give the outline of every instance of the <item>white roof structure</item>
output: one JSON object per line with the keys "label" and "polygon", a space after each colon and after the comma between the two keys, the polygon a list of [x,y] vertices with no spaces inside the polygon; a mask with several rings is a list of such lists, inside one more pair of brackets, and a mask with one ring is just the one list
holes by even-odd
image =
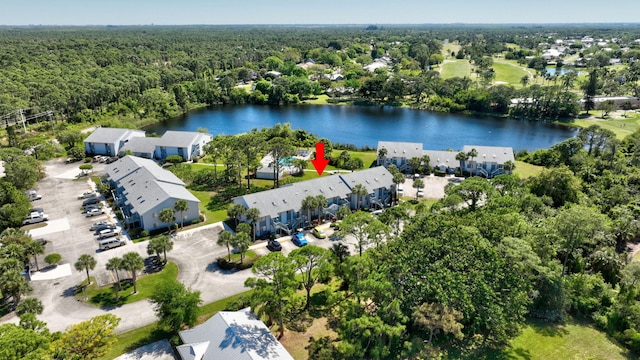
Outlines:
{"label": "white roof structure", "polygon": [[423,143],[400,142],[379,141],[377,147],[378,153],[382,147],[387,149],[387,158],[404,158],[409,159],[415,157],[421,158],[424,155],[423,150]]}
{"label": "white roof structure", "polygon": [[113,128],[99,127],[92,132],[84,141],[86,143],[107,143],[111,144],[120,142],[134,134],[141,137],[145,137],[145,132],[140,130],[135,130],[119,128]]}
{"label": "white roof structure", "polygon": [[511,147],[480,146],[465,145],[461,151],[468,152],[473,149],[477,150],[478,155],[472,160],[479,163],[482,162],[495,162],[499,164],[503,164],[507,161],[515,162],[513,150]]}
{"label": "white roof structure", "polygon": [[263,323],[251,311],[249,307],[235,312],[220,311],[204,323],[191,329],[182,331],[178,334],[184,344],[176,348],[182,360],[293,360],[293,358]]}
{"label": "white roof structure", "polygon": [[369,192],[381,188],[390,188],[393,184],[393,175],[385,168],[380,166],[360,171],[320,177],[315,179],[290,184],[279,188],[241,196],[233,199],[235,203],[239,203],[249,208],[257,208],[262,216],[278,217],[279,214],[293,209],[297,211],[301,209],[302,201],[308,196],[315,196],[322,195],[328,199],[338,197],[343,199],[349,197],[353,186],[361,183]]}

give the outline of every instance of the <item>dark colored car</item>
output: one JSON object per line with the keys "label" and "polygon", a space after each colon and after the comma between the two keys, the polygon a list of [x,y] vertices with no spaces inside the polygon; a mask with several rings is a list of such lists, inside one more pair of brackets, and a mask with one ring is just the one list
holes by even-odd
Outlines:
{"label": "dark colored car", "polygon": [[116,229],[116,227],[115,225],[107,224],[103,224],[105,225],[101,225],[95,228],[95,235],[99,235],[99,233],[103,230],[111,229],[114,230]]}
{"label": "dark colored car", "polygon": [[98,197],[91,197],[93,198],[89,198],[83,201],[82,205],[84,206],[97,204],[98,202],[99,204],[100,200]]}
{"label": "dark colored car", "polygon": [[110,164],[118,160],[120,158],[116,157],[110,157],[105,160],[106,165],[107,164]]}
{"label": "dark colored car", "polygon": [[299,233],[297,233],[292,236],[292,242],[296,245],[300,247],[307,245],[307,240],[304,235],[305,234]]}
{"label": "dark colored car", "polygon": [[282,247],[280,243],[276,240],[269,240],[266,247],[271,251],[281,251],[282,249]]}

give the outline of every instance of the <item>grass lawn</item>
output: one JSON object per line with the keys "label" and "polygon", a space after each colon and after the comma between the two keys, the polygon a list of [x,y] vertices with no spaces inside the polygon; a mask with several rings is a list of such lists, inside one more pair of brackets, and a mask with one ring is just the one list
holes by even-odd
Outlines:
{"label": "grass lawn", "polygon": [[503,82],[513,86],[516,88],[522,88],[521,80],[523,76],[529,76],[529,73],[519,66],[509,63],[498,61],[494,61],[493,66],[494,71],[495,69],[495,82]]}
{"label": "grass lawn", "polygon": [[[350,154],[351,158],[359,158],[363,161],[365,169],[375,166],[375,162],[377,158],[377,154],[376,151],[353,151],[347,150]],[[333,150],[331,154],[332,158],[337,158],[343,150]],[[313,169],[313,165],[312,167],[311,163],[309,169]],[[326,168],[329,169],[330,165]]]}
{"label": "grass lawn", "polygon": [[627,351],[610,340],[605,333],[599,331],[586,324],[575,322],[569,322],[564,325],[553,325],[537,322],[532,322],[523,331],[521,335],[511,341],[510,345],[501,358],[512,359],[544,360],[549,359],[601,359],[605,360],[628,359],[634,359]]}
{"label": "grass lawn", "polygon": [[211,199],[215,194],[215,192],[205,191],[201,191],[189,190],[194,196],[200,200],[199,207],[200,212],[205,215],[205,222],[201,223],[201,225],[204,225],[226,220],[227,218],[227,209],[232,203],[222,204],[214,204]]}
{"label": "grass lawn", "polygon": [[331,104],[327,101],[329,98],[326,94],[321,94],[323,95],[319,95],[315,98],[309,99],[302,101],[302,102],[306,104],[321,105],[327,105]]}
{"label": "grass lawn", "polygon": [[448,44],[443,44],[442,49],[442,53],[445,57],[450,56],[451,56],[451,52],[455,52],[456,54],[460,49],[461,47],[462,46],[457,43],[446,43]]}
{"label": "grass lawn", "polygon": [[622,139],[640,128],[640,113],[632,111],[627,111],[626,116],[623,116],[624,111],[617,111],[610,113],[606,119],[601,118],[601,111],[597,110],[593,110],[590,112],[592,116],[588,118],[581,118],[574,121],[575,125],[586,128],[592,125],[598,125],[603,128],[611,130],[615,133],[617,138]]}
{"label": "grass lawn", "polygon": [[520,161],[515,161],[515,168],[513,173],[523,179],[530,178],[528,177],[536,176],[541,173],[544,168],[543,166],[538,166],[527,163]]}
{"label": "grass lawn", "polygon": [[[137,280],[137,294],[133,294],[133,284],[122,279],[127,276],[125,271],[120,271],[122,289],[119,293],[120,296],[118,300],[115,299],[115,294],[111,285],[100,288],[97,287],[95,279],[92,284],[85,289],[84,294],[88,300],[89,304],[102,307],[119,306],[148,298],[158,285],[167,281],[177,279],[178,273],[178,268],[176,264],[169,261],[161,272],[140,277]],[[80,298],[83,297],[83,292],[77,289],[76,297]]]}
{"label": "grass lawn", "polygon": [[448,60],[441,65],[441,70],[440,74],[441,78],[446,79],[456,77],[470,77],[471,71],[471,66],[468,60],[463,59],[459,60]]}

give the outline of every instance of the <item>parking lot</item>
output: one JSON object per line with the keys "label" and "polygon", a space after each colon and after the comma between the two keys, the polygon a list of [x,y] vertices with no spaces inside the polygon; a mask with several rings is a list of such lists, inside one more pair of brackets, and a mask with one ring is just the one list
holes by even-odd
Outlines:
{"label": "parking lot", "polygon": [[[62,262],[74,263],[81,254],[89,254],[95,257],[100,266],[103,258],[115,256],[98,250],[98,243],[97,238],[89,229],[92,223],[100,221],[106,221],[111,224],[119,225],[112,211],[103,202],[105,214],[88,217],[83,212],[82,207],[83,199],[78,199],[79,195],[88,190],[95,190],[95,185],[87,176],[80,176],[79,163],[68,164],[61,160],[57,160],[46,163],[47,176],[35,186],[37,191],[43,198],[33,201],[31,206],[41,208],[48,215],[49,221],[24,227],[34,239],[46,239],[45,254],[58,253],[62,255]],[[98,173],[104,169],[104,164],[94,163],[94,173]],[[98,281],[102,283],[111,281],[111,279],[98,277]],[[39,260],[39,264],[44,264],[43,257]],[[101,275],[111,276],[105,271]],[[118,232],[123,230],[118,226]]]}

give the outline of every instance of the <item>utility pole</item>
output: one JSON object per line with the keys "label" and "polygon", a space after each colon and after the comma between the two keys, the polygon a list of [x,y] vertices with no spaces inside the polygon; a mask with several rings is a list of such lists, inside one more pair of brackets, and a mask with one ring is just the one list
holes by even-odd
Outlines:
{"label": "utility pole", "polygon": [[24,109],[20,109],[18,110],[23,126],[23,127],[25,134],[27,133],[26,124],[26,120],[24,114]]}

